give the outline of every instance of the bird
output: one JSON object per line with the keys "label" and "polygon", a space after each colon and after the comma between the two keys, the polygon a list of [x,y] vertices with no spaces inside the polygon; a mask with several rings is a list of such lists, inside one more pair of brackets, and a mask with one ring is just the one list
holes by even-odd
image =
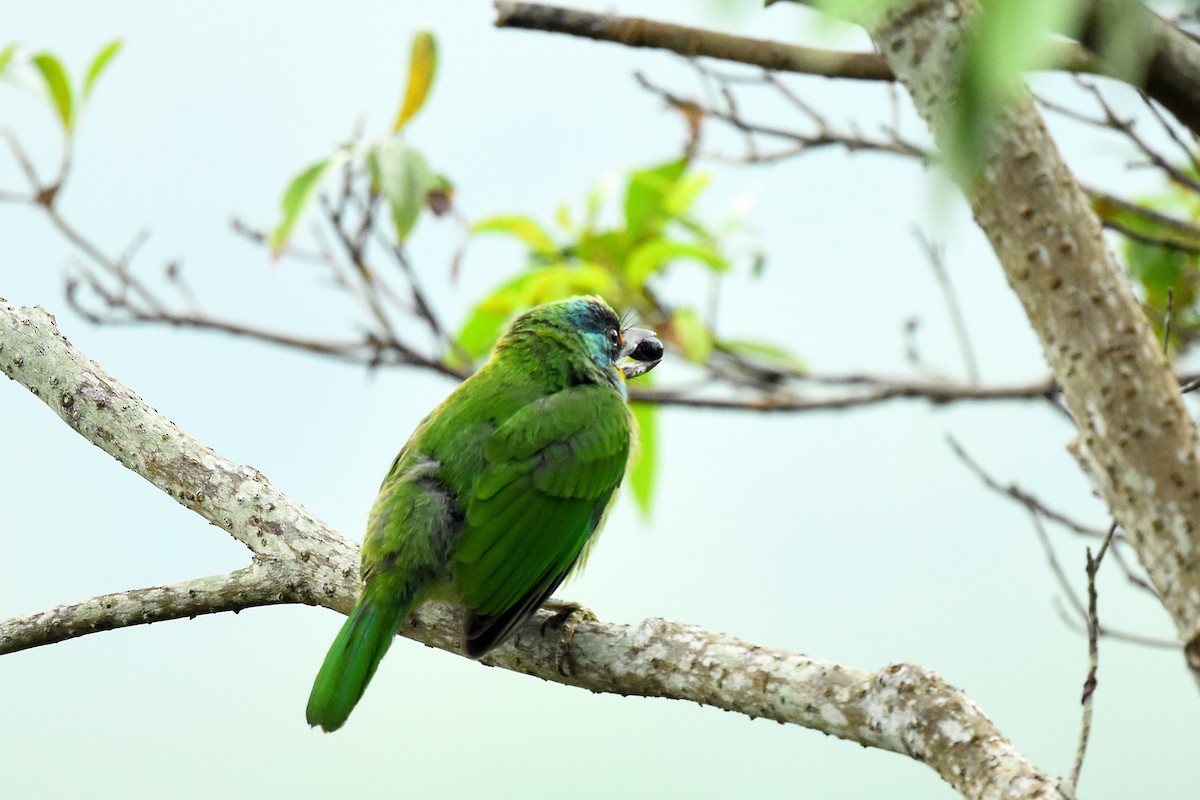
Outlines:
{"label": "bird", "polygon": [[307,723],[331,733],[345,723],[410,612],[427,600],[449,601],[466,609],[462,651],[476,660],[507,641],[583,561],[623,478],[635,436],[626,382],[659,365],[665,349],[652,330],[623,326],[613,309],[598,296],[580,296],[539,305],[518,316],[495,345],[488,361],[421,421],[387,472],[371,511],[361,552],[362,591],[354,608],[332,644],[314,682],[306,710]]}

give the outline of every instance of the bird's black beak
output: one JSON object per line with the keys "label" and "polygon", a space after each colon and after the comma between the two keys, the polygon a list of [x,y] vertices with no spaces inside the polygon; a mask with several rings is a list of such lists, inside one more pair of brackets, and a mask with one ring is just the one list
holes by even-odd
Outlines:
{"label": "bird's black beak", "polygon": [[620,364],[620,368],[627,379],[647,373],[661,362],[664,352],[663,345],[652,330],[630,327],[623,331],[624,346],[619,353],[619,361],[630,360]]}

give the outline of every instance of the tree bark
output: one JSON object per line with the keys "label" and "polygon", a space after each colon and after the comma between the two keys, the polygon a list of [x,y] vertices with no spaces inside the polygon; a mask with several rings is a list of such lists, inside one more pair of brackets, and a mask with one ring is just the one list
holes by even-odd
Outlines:
{"label": "tree bark", "polygon": [[[1133,544],[1179,634],[1189,668],[1200,684],[1200,537],[1195,526],[1200,517],[1200,465],[1197,460],[1197,432],[1169,366],[1085,195],[1064,161],[1028,94],[1024,94],[1005,111],[993,139],[983,176],[975,185],[963,187],[977,222],[985,232],[1038,337],[1080,431],[1073,452]],[[884,56],[939,141],[951,135],[946,123],[955,102],[955,79],[965,29],[978,7],[972,0],[924,1],[899,5],[871,31]]]}

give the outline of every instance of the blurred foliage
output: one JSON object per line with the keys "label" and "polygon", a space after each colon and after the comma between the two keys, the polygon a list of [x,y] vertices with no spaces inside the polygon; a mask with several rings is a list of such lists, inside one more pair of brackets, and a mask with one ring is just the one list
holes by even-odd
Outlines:
{"label": "blurred foliage", "polygon": [[293,178],[282,196],[280,220],[269,234],[268,243],[273,254],[279,255],[285,248],[325,179],[347,168],[370,175],[372,193],[385,199],[390,209],[395,240],[402,244],[416,225],[422,211],[429,208],[450,192],[449,182],[431,169],[422,153],[404,141],[401,134],[409,122],[424,106],[432,88],[437,66],[437,47],[434,35],[428,31],[419,31],[414,34],[410,49],[410,64],[405,93],[392,123],[389,135],[372,141],[354,141],[339,148],[329,156],[309,164]]}
{"label": "blurred foliage", "polygon": [[[1124,233],[1121,250],[1128,271],[1139,290],[1145,312],[1161,339],[1169,307],[1171,320],[1169,348],[1173,355],[1181,355],[1200,339],[1200,198],[1192,188],[1170,182],[1164,192],[1141,198],[1136,205],[1102,196],[1093,199],[1093,208],[1103,221]],[[1200,173],[1191,167],[1179,170],[1193,179],[1200,179]]]}
{"label": "blurred foliage", "polygon": [[973,20],[962,52],[955,101],[949,105],[948,135],[943,138],[942,145],[947,169],[962,182],[970,184],[981,176],[990,137],[1002,111],[1014,98],[1023,85],[1023,73],[1048,66],[1055,36],[1072,36],[1078,31],[1085,0],[1003,0],[997,1],[982,3],[982,9]]}
{"label": "blurred foliage", "polygon": [[[970,21],[961,46],[957,50],[958,72],[939,143],[946,168],[960,184],[969,186],[982,176],[990,139],[1004,109],[1020,93],[1025,73],[1055,67],[1065,42],[1086,36],[1096,59],[1090,68],[1136,86],[1142,83],[1147,62],[1153,52],[1151,15],[1139,2],[1072,0],[982,0]],[[818,0],[817,7],[835,19],[852,19],[872,29],[890,14],[911,9],[912,0]],[[956,4],[947,4],[939,13],[959,13]]]}
{"label": "blurred foliage", "polygon": [[[92,58],[79,85],[74,84],[65,66],[57,56],[46,51],[26,55],[15,43],[0,49],[0,78],[29,86],[43,94],[68,140],[73,135],[98,80],[123,45],[119,39],[108,43]],[[32,81],[27,73],[32,73]]]}
{"label": "blurred foliage", "polygon": [[[556,233],[526,214],[504,214],[485,218],[471,225],[472,235],[502,235],[519,241],[527,251],[524,267],[494,289],[475,306],[460,330],[458,340],[464,355],[477,359],[485,356],[513,315],[530,306],[577,294],[598,294],[615,308],[635,314],[643,323],[656,329],[663,340],[691,363],[705,364],[714,348],[715,336],[696,308],[669,308],[653,289],[654,280],[680,264],[692,264],[715,280],[732,269],[729,240],[739,227],[736,221],[721,225],[706,223],[695,212],[696,201],[710,180],[706,174],[692,170],[688,159],[676,159],[633,170],[626,177],[619,221],[606,225],[600,220],[606,204],[605,191],[600,185],[588,192],[579,211],[561,205],[555,216]],[[757,252],[749,258],[756,263],[762,260]]]}

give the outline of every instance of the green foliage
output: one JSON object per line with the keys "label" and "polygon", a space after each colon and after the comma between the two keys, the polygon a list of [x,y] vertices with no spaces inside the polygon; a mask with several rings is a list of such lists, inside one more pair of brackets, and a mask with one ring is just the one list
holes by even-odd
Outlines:
{"label": "green foliage", "polygon": [[[657,453],[658,439],[657,430],[658,410],[657,406],[644,403],[632,403],[631,407],[637,426],[637,448],[634,461],[627,479],[636,505],[643,516],[648,515],[653,498],[654,480],[657,470],[658,457]],[[649,384],[650,374],[637,378],[644,385]]]}
{"label": "green foliage", "polygon": [[950,106],[950,117],[947,121],[948,134],[942,142],[948,169],[962,182],[971,183],[981,174],[989,138],[1001,112],[1021,87],[1024,73],[1047,66],[1055,34],[1070,35],[1075,33],[1083,6],[1082,0],[1047,2],[1043,0],[1005,0],[985,3],[975,18],[966,40],[958,78],[955,100]]}
{"label": "green foliage", "polygon": [[[1200,340],[1200,199],[1186,187],[1171,182],[1164,193],[1143,198],[1138,205],[1116,202],[1106,196],[1093,199],[1093,208],[1107,224],[1125,233],[1121,250],[1129,273],[1139,290],[1145,312],[1158,333],[1162,336],[1169,305],[1171,318],[1170,346],[1178,355]],[[1188,169],[1189,176],[1196,178],[1196,171]]]}
{"label": "green foliage", "polygon": [[[504,214],[481,219],[470,228],[473,235],[500,235],[521,243],[528,254],[519,272],[489,291],[470,313],[459,332],[458,345],[463,354],[472,359],[484,358],[513,315],[531,306],[577,294],[597,294],[621,311],[632,312],[641,324],[656,330],[662,340],[686,361],[704,366],[718,349],[730,354],[740,347],[751,361],[776,369],[786,361],[791,372],[799,362],[781,349],[765,343],[723,344],[699,309],[689,307],[665,308],[658,300],[653,284],[676,266],[698,267],[705,278],[716,282],[733,272],[734,260],[729,253],[729,234],[738,232],[736,226],[711,224],[698,217],[695,205],[710,179],[682,158],[633,170],[627,176],[617,224],[604,224],[605,192],[599,186],[587,192],[579,213],[564,204],[556,210],[554,229],[525,214]],[[655,406],[634,403],[634,412],[641,428],[641,449],[629,476],[634,499],[644,513],[651,503],[658,438]],[[749,254],[750,271],[761,267],[761,254]]]}
{"label": "green foliage", "polygon": [[45,93],[46,98],[65,135],[69,137],[73,135],[85,106],[98,80],[122,46],[121,40],[113,40],[102,48],[88,65],[81,88],[74,87],[67,69],[57,56],[47,51],[38,52],[25,59],[21,57],[21,51],[15,43],[0,49],[0,74],[24,67],[36,74],[37,82]]}
{"label": "green foliage", "polygon": [[0,50],[0,74],[4,73],[12,61],[17,51],[17,44],[10,44]]}
{"label": "green foliage", "polygon": [[[460,331],[458,339],[460,348],[475,360],[486,356],[507,325],[516,314],[535,305],[576,295],[596,294],[606,298],[617,296],[619,288],[611,272],[596,265],[578,265],[559,262],[522,273],[494,290],[477,305]],[[460,368],[468,365],[456,363]]]}
{"label": "green foliage", "polygon": [[696,311],[690,308],[682,308],[673,312],[667,322],[668,331],[665,335],[679,346],[685,357],[690,361],[700,364],[706,363],[713,351],[714,341],[713,334],[700,318]]}
{"label": "green foliage", "polygon": [[52,105],[58,116],[64,130],[69,133],[73,128],[75,111],[71,85],[65,69],[57,57],[47,51],[34,55],[31,62],[41,76]]}
{"label": "green foliage", "polygon": [[695,308],[662,309],[651,290],[653,281],[678,265],[693,264],[715,281],[732,270],[732,259],[726,252],[726,237],[696,215],[695,206],[709,176],[692,170],[688,160],[676,159],[629,172],[622,196],[620,224],[606,225],[600,221],[605,204],[604,191],[598,187],[586,192],[581,214],[564,205],[557,208],[554,231],[527,214],[502,214],[479,220],[470,228],[473,235],[501,235],[520,242],[528,253],[521,273],[501,283],[477,304],[460,331],[459,344],[474,359],[486,354],[512,314],[536,304],[576,294],[592,293],[601,295],[616,308],[636,313],[645,325],[658,328],[667,342],[676,346],[690,361],[705,363],[717,338]]}
{"label": "green foliage", "polygon": [[272,254],[278,254],[286,244],[305,210],[310,203],[324,177],[344,164],[349,157],[349,152],[343,149],[329,157],[316,162],[301,170],[288,185],[281,199],[282,219],[269,234],[268,243]]}
{"label": "green foliage", "polygon": [[374,187],[388,200],[391,209],[397,242],[403,242],[411,231],[421,210],[426,206],[428,192],[435,186],[435,176],[422,154],[399,139],[389,138],[372,145],[367,151],[367,161]]}
{"label": "green foliage", "polygon": [[96,82],[100,76],[107,68],[111,60],[120,50],[122,46],[122,41],[118,39],[111,42],[101,49],[93,59],[86,72],[81,94],[81,98],[85,101],[89,98]]}
{"label": "green foliage", "polygon": [[470,230],[471,234],[492,233],[507,234],[520,240],[529,247],[533,255],[551,258],[558,254],[558,248],[547,230],[530,217],[522,215],[499,215],[482,220],[472,225]]}
{"label": "green foliage", "polygon": [[297,226],[328,176],[342,169],[349,170],[348,178],[365,173],[370,178],[372,193],[385,199],[390,210],[396,243],[403,243],[416,225],[424,209],[444,205],[453,191],[450,182],[431,168],[423,154],[398,135],[414,115],[420,111],[428,98],[436,72],[437,58],[436,40],[430,31],[417,31],[412,40],[409,74],[404,98],[393,119],[389,136],[373,141],[357,141],[339,148],[331,156],[317,161],[297,173],[286,188],[281,201],[281,218],[268,236],[271,252],[277,256],[286,246]]}

